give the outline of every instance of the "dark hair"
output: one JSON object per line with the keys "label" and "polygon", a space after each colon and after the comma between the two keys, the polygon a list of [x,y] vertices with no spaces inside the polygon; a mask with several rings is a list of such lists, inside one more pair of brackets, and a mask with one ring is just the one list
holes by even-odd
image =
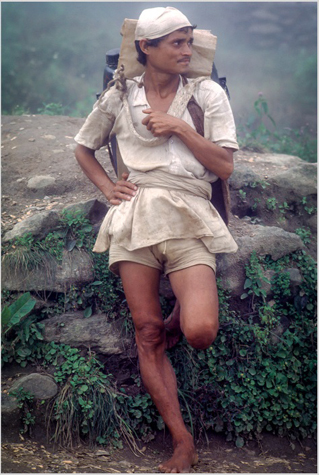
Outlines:
{"label": "dark hair", "polygon": [[[135,47],[138,54],[137,58],[138,62],[145,66],[146,64],[147,59],[147,55],[142,51],[139,45],[139,41],[135,41]],[[155,39],[147,40],[147,44],[148,46],[157,47],[160,42],[164,39],[170,35],[165,35],[163,36]],[[195,25],[188,27],[184,27],[175,31],[183,31],[181,32],[188,30],[190,27],[193,31],[195,29],[197,25]]]}

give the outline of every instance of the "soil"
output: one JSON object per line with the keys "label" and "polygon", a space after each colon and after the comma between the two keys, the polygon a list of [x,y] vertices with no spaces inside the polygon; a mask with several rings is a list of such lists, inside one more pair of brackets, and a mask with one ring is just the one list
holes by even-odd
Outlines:
{"label": "soil", "polygon": [[[83,174],[74,158],[74,150],[75,144],[73,138],[85,120],[78,118],[25,115],[24,116],[2,116],[2,232],[8,231],[18,222],[40,211],[49,210],[62,210],[66,205],[95,198],[101,201],[107,202]],[[31,438],[19,434],[19,430],[4,428],[2,436],[2,473],[158,473],[157,465],[171,455],[171,446],[169,436],[159,433],[155,439],[141,448],[142,454],[135,456],[128,446],[121,450],[115,450],[100,448],[92,448],[82,445],[70,451],[53,446],[47,441],[44,429],[36,429]],[[236,448],[232,442],[226,442],[225,437],[218,434],[209,434],[209,446],[205,440],[198,443],[199,463],[192,469],[192,473],[317,473],[316,464],[316,443],[310,439],[292,443],[287,440],[265,433],[260,441],[252,441],[243,448]],[[28,180],[37,175],[50,175],[56,179],[55,191],[45,196],[33,192],[27,188]],[[115,178],[107,152],[102,149],[97,156],[110,175]],[[251,152],[238,152],[237,157],[253,163],[255,156]],[[235,221],[230,224],[239,234]]]}
{"label": "soil", "polygon": [[[1,473],[159,473],[158,466],[163,460],[168,459],[172,453],[170,437],[160,432],[153,441],[140,446],[141,452],[136,456],[129,447],[114,450],[109,448],[98,447],[92,448],[81,444],[69,451],[46,443],[45,432],[39,431],[31,439],[21,435],[18,438],[7,433],[2,435],[2,468]],[[191,469],[191,473],[317,473],[316,466],[316,447],[313,440],[307,439],[301,443],[297,442],[291,444],[288,440],[279,438],[269,434],[265,434],[260,442],[252,441],[243,448],[236,448],[233,443],[225,441],[225,437],[217,434],[210,434],[207,441],[196,444],[199,455],[199,463]]]}

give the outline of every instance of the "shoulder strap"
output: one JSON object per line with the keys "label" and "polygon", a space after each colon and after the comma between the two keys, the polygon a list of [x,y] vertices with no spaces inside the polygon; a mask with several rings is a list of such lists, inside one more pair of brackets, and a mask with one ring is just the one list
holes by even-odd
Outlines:
{"label": "shoulder strap", "polygon": [[[219,177],[218,180],[211,184],[212,188],[212,195],[211,202],[217,210],[224,221],[227,226],[229,222],[230,204],[230,198],[229,185],[227,180],[221,180]],[[194,97],[192,96],[188,103],[187,108],[193,121],[196,130],[200,135],[204,137],[204,113],[202,109]],[[186,77],[182,76],[183,85],[185,86],[188,82]]]}

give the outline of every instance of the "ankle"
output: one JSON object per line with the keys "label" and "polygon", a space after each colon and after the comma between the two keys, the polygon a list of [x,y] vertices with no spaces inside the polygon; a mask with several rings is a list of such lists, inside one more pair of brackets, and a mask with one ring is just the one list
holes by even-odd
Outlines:
{"label": "ankle", "polygon": [[194,444],[194,440],[191,434],[187,431],[181,435],[178,436],[173,438],[173,447],[175,448],[180,445],[184,445],[186,444],[193,447],[195,446]]}

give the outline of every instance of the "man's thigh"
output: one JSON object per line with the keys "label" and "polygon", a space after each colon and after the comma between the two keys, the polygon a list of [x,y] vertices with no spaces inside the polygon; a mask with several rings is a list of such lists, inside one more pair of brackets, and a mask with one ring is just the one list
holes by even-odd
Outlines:
{"label": "man's thigh", "polygon": [[218,327],[218,295],[215,274],[210,266],[199,264],[169,274],[169,277],[173,291],[181,306],[180,321],[181,328],[186,337],[192,333],[198,335],[206,331],[212,333],[217,333]]}
{"label": "man's thigh", "polygon": [[160,271],[151,267],[137,263],[128,261],[119,262],[119,272],[122,282],[126,299],[135,324],[137,319],[141,320],[154,318],[158,317],[162,319],[161,314],[161,310],[159,296],[159,291]]}

